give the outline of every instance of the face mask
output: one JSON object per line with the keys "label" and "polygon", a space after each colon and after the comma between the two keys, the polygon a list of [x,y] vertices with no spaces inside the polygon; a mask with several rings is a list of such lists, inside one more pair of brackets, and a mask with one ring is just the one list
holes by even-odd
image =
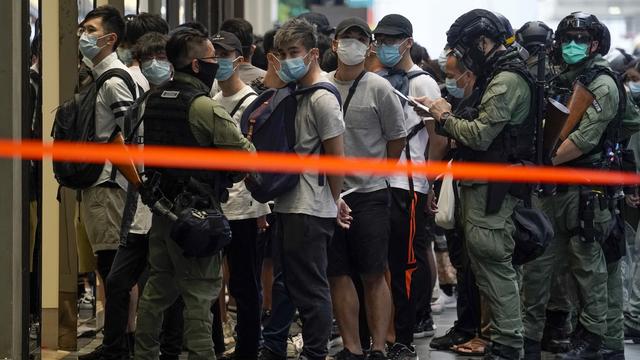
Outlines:
{"label": "face mask", "polygon": [[640,97],[640,81],[636,81],[638,82],[629,82],[628,85],[630,91],[633,97],[637,98]]}
{"label": "face mask", "polygon": [[233,64],[238,58],[234,59],[224,58],[219,58],[218,61],[219,68],[216,74],[216,80],[220,81],[224,81],[230,78],[233,74],[235,70]]}
{"label": "face mask", "polygon": [[193,71],[191,63],[184,67],[180,71],[191,75],[197,78],[203,82],[209,89],[211,88],[215,79],[216,75],[219,65],[216,63],[211,63],[198,59],[197,59],[199,66],[199,70],[198,74]]}
{"label": "face mask", "polygon": [[441,52],[437,61],[440,68],[444,73],[447,61],[449,50],[446,49]]}
{"label": "face mask", "polygon": [[121,47],[118,47],[116,51],[117,55],[121,62],[127,66],[131,65],[133,61],[132,51],[130,49],[126,49]]}
{"label": "face mask", "polygon": [[369,47],[356,39],[347,39],[341,39],[338,41],[338,45],[336,53],[340,61],[345,64],[350,66],[359,64],[364,62],[367,50],[369,49]]}
{"label": "face mask", "polygon": [[464,97],[464,89],[459,87],[458,87],[456,79],[452,79],[446,78],[445,81],[445,85],[447,90],[449,94],[455,98],[456,98],[460,99]]}
{"label": "face mask", "polygon": [[171,75],[171,65],[168,61],[164,60],[159,60],[153,59],[153,60],[144,62],[141,66],[141,71],[150,84],[154,85],[158,85],[162,84],[170,79]]}
{"label": "face mask", "polygon": [[97,56],[98,54],[106,44],[102,46],[97,46],[97,41],[102,38],[109,35],[103,36],[99,38],[95,36],[90,36],[86,32],[81,35],[79,42],[79,49],[82,55],[87,58],[91,60]]}
{"label": "face mask", "polygon": [[564,61],[569,65],[576,64],[584,60],[587,56],[588,44],[578,43],[572,40],[569,44],[565,43],[562,46],[562,56]]}
{"label": "face mask", "polygon": [[406,39],[399,44],[389,45],[384,44],[377,48],[377,55],[381,63],[385,66],[389,67],[393,67],[400,62],[405,51],[401,54],[399,51],[400,46],[408,39]]}
{"label": "face mask", "polygon": [[278,75],[283,82],[288,83],[297,81],[306,75],[309,70],[310,64],[305,64],[304,60],[309,54],[307,55],[291,59],[284,60],[280,61],[280,70],[278,71]]}

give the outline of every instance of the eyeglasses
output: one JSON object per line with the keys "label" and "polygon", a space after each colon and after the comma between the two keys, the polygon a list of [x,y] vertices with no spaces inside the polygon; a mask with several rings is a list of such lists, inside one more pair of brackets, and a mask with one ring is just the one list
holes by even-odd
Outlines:
{"label": "eyeglasses", "polygon": [[386,37],[382,38],[374,39],[373,44],[376,48],[377,47],[384,45],[390,46],[404,43],[409,38],[403,38],[405,39],[399,38],[389,37]]}

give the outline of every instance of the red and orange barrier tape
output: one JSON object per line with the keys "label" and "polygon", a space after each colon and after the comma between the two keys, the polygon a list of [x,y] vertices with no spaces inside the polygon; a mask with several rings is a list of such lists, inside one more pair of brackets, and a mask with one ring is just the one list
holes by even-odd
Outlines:
{"label": "red and orange barrier tape", "polygon": [[529,166],[511,166],[503,164],[471,163],[458,162],[449,167],[443,162],[431,162],[427,164],[411,164],[363,158],[347,158],[330,156],[310,157],[303,157],[293,154],[271,153],[252,153],[214,149],[145,146],[143,150],[137,147],[125,147],[109,144],[71,143],[56,142],[55,144],[29,140],[16,141],[0,139],[0,157],[36,160],[49,157],[59,161],[90,162],[102,162],[107,159],[113,162],[125,162],[130,160],[150,166],[208,169],[299,173],[303,172],[348,173],[364,173],[376,175],[389,175],[410,173],[428,176],[436,176],[443,173],[451,173],[454,178],[468,180],[472,179],[502,182],[532,182],[578,184],[596,184],[611,185],[640,183],[640,175],[627,172]]}

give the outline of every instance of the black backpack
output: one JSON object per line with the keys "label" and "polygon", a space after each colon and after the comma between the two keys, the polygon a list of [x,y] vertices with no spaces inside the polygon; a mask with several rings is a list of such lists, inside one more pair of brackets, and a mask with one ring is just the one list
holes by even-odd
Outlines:
{"label": "black backpack", "polygon": [[[297,96],[310,94],[320,89],[324,89],[334,94],[341,104],[341,97],[334,85],[328,82],[321,82],[306,88],[294,89],[289,86],[279,89],[269,89],[258,96],[243,112],[240,125],[242,133],[253,143],[257,151],[295,153],[294,147],[296,143],[295,121],[298,103]],[[279,173],[250,173],[244,183],[254,199],[262,203],[268,202],[293,189],[299,183],[299,174]],[[324,176],[319,176],[319,185],[324,185]],[[315,153],[316,148],[310,153]]]}
{"label": "black backpack", "polygon": [[[96,134],[95,113],[96,100],[98,91],[107,80],[115,76],[123,79],[135,100],[137,86],[128,71],[117,68],[106,71],[93,83],[85,87],[71,99],[60,105],[57,109],[51,134],[55,142],[59,141],[74,142],[80,147],[83,143],[97,142]],[[97,181],[104,167],[104,163],[93,163],[54,161],[53,166],[54,175],[60,185],[73,189],[84,189],[89,187]]]}

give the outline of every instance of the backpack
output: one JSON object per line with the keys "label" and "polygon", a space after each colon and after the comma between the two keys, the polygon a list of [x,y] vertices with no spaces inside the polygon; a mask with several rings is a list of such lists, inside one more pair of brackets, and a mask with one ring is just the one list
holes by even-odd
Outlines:
{"label": "backpack", "polygon": [[[60,141],[82,143],[97,142],[95,118],[95,108],[98,91],[107,80],[115,76],[121,78],[126,84],[135,99],[137,86],[127,71],[117,68],[106,71],[93,83],[85,87],[71,99],[65,102],[57,109],[51,134],[55,142]],[[89,187],[97,181],[104,168],[104,164],[75,162],[53,161],[54,176],[60,185],[73,189],[84,189]]]}
{"label": "backpack", "polygon": [[[242,132],[253,144],[257,151],[289,153],[295,153],[296,136],[295,123],[298,103],[297,96],[310,94],[320,89],[324,89],[334,94],[340,103],[342,103],[339,92],[333,84],[326,82],[320,82],[309,87],[295,89],[290,86],[278,89],[269,89],[258,96],[244,111],[241,120],[240,127]],[[262,203],[268,202],[293,189],[299,183],[299,174],[254,172],[245,179],[245,184],[254,199]],[[319,186],[324,186],[324,176],[319,176]],[[311,154],[315,153],[317,148],[311,150]]]}

